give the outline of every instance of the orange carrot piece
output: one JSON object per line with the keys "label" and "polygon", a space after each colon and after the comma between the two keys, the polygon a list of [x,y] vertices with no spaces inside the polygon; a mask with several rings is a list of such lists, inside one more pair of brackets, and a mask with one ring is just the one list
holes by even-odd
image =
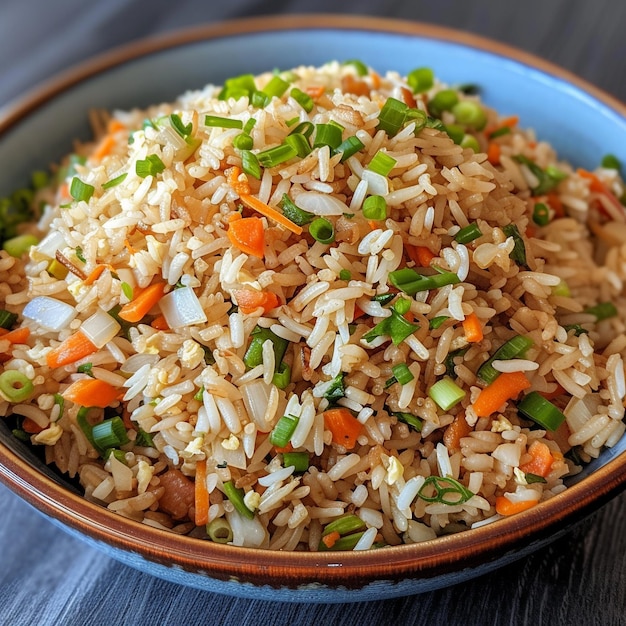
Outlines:
{"label": "orange carrot piece", "polygon": [[370,76],[372,83],[372,88],[376,90],[380,88],[381,82],[381,78],[379,74],[373,70],[370,71]]}
{"label": "orange carrot piece", "polygon": [[519,121],[519,117],[516,115],[514,115],[501,119],[495,126],[485,129],[485,133],[488,137],[493,133],[506,127],[511,128],[515,127]]}
{"label": "orange carrot piece", "polygon": [[324,536],[321,540],[328,549],[332,548],[341,537],[340,533],[337,531],[333,531],[328,534]]}
{"label": "orange carrot piece", "polygon": [[500,146],[497,142],[493,141],[488,144],[487,155],[488,160],[493,166],[500,164],[501,150]]}
{"label": "orange carrot piece", "polygon": [[46,356],[46,362],[49,368],[53,369],[71,364],[91,354],[95,353],[98,349],[84,333],[79,330],[61,343],[50,351]]}
{"label": "orange carrot piece", "polygon": [[447,426],[443,436],[444,443],[448,450],[457,451],[461,449],[461,439],[468,436],[472,430],[472,428],[467,421],[464,413],[459,413],[454,419],[452,423]]}
{"label": "orange carrot piece", "polygon": [[325,92],[325,88],[322,84],[318,86],[309,86],[305,88],[306,93],[315,101],[322,97]]}
{"label": "orange carrot piece", "polygon": [[531,473],[545,478],[549,473],[555,459],[552,454],[549,447],[543,442],[536,440],[528,447],[528,453],[531,455],[532,459],[518,468],[525,473]]}
{"label": "orange carrot piece", "polygon": [[29,434],[37,434],[43,431],[44,429],[32,419],[28,417],[25,417],[22,423],[22,430]]}
{"label": "orange carrot piece", "polygon": [[229,223],[229,227],[227,233],[229,239],[232,244],[244,253],[260,258],[264,257],[265,235],[262,219],[256,217],[250,217],[233,220]]}
{"label": "orange carrot piece", "polygon": [[481,391],[473,405],[476,414],[480,417],[486,417],[497,411],[504,403],[511,399],[516,397],[522,391],[530,387],[531,383],[523,372],[503,372],[491,383]]}
{"label": "orange carrot piece", "polygon": [[250,186],[246,175],[241,175],[240,167],[234,166],[230,168],[227,178],[227,181],[230,187],[239,195],[250,195]]}
{"label": "orange carrot piece", "polygon": [[515,502],[513,502],[504,496],[498,496],[496,499],[496,512],[501,515],[506,516],[512,515],[530,509],[538,503],[538,500],[530,500]]}
{"label": "orange carrot piece", "polygon": [[209,495],[206,484],[206,470],[207,464],[206,459],[196,462],[196,469],[194,494],[195,512],[195,522],[196,526],[202,526],[208,524],[209,510]]}
{"label": "orange carrot piece", "polygon": [[436,256],[427,246],[416,246],[409,244],[405,244],[405,248],[409,258],[421,267],[430,267],[431,262]]}
{"label": "orange carrot piece", "polygon": [[90,285],[94,283],[102,274],[106,269],[112,270],[114,269],[111,265],[107,264],[99,264],[93,269],[84,281],[83,280],[84,285]]}
{"label": "orange carrot piece", "polygon": [[126,130],[126,126],[120,121],[112,117],[107,124],[107,132],[110,134],[114,134],[119,131]]}
{"label": "orange carrot piece", "polygon": [[259,200],[259,199],[252,195],[246,194],[240,194],[240,199],[245,205],[263,215],[266,217],[275,221],[297,235],[302,234],[302,228],[287,218],[281,213],[275,209]]}
{"label": "orange carrot piece", "polygon": [[565,217],[565,211],[561,200],[557,193],[552,191],[547,194],[547,201],[549,205],[555,212],[555,217],[560,218]]}
{"label": "orange carrot piece", "polygon": [[169,327],[165,318],[163,315],[159,315],[151,322],[150,326],[153,328],[157,330],[167,330],[170,328]]}
{"label": "orange carrot piece", "polygon": [[115,144],[115,138],[109,134],[104,136],[91,155],[92,158],[96,160],[100,160],[109,154],[112,150]]}
{"label": "orange carrot piece", "polygon": [[465,339],[470,343],[476,343],[482,341],[483,337],[483,329],[480,321],[476,314],[473,312],[466,316],[462,323],[463,331],[464,329]]}
{"label": "orange carrot piece", "polygon": [[[618,198],[613,193],[605,183],[601,181],[599,177],[593,173],[578,167],[577,172],[581,177],[590,181],[589,186],[590,190],[603,195],[608,199],[610,203],[614,205],[615,209],[624,214],[625,209]],[[608,213],[604,208],[600,205],[604,212]]]}
{"label": "orange carrot piece", "polygon": [[351,413],[348,409],[342,408],[330,409],[324,412],[324,420],[326,428],[331,432],[333,442],[348,449],[352,449],[356,446],[357,440],[361,433],[363,426]]}
{"label": "orange carrot piece", "polygon": [[120,391],[112,385],[104,381],[93,378],[85,378],[74,381],[62,394],[63,398],[81,406],[105,408],[108,406],[120,396]]}
{"label": "orange carrot piece", "polygon": [[251,289],[241,289],[232,291],[241,313],[248,314],[255,312],[259,307],[263,307],[264,314],[280,305],[280,301],[278,297],[275,293],[266,291],[258,291]]}
{"label": "orange carrot piece", "polygon": [[13,330],[4,332],[0,335],[0,339],[8,341],[12,344],[25,344],[28,339],[30,335],[30,331],[28,327],[20,327]]}
{"label": "orange carrot piece", "polygon": [[155,306],[164,294],[165,286],[165,282],[156,282],[139,292],[134,294],[133,300],[124,305],[118,314],[120,318],[132,323],[137,323]]}

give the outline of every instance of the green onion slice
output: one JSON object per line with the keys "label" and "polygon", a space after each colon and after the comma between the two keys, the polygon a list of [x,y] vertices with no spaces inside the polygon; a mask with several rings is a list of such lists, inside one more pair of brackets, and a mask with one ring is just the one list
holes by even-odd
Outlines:
{"label": "green onion slice", "polygon": [[526,251],[524,241],[516,225],[514,224],[507,224],[502,229],[504,233],[507,237],[512,237],[514,242],[514,247],[509,256],[516,264],[523,267],[527,267]]}
{"label": "green onion slice", "polygon": [[368,164],[367,169],[386,177],[396,165],[397,161],[393,157],[389,156],[386,152],[379,150]]}
{"label": "green onion slice", "polygon": [[272,379],[272,383],[279,389],[284,389],[290,384],[291,380],[291,368],[285,362],[281,362],[277,367]]}
{"label": "green onion slice", "polygon": [[440,503],[448,505],[455,505],[462,504],[468,501],[475,494],[458,481],[450,477],[429,476],[418,492],[417,496],[429,503]]}
{"label": "green onion slice", "polygon": [[296,87],[291,89],[290,94],[307,113],[310,113],[314,107],[314,101],[309,95],[298,88]]}
{"label": "green onion slice", "polygon": [[119,416],[112,417],[94,425],[91,430],[94,446],[101,454],[109,448],[117,448],[129,442],[126,429],[122,420]]}
{"label": "green onion slice", "polygon": [[19,258],[28,253],[31,247],[38,244],[39,242],[38,238],[30,234],[24,234],[13,237],[4,241],[3,248],[11,257]]}
{"label": "green onion slice", "polygon": [[544,226],[548,224],[550,220],[550,212],[548,206],[544,203],[539,202],[534,205],[532,217],[534,223],[540,226]]}
{"label": "green onion slice", "polygon": [[207,524],[206,528],[207,534],[211,540],[216,543],[227,544],[233,540],[233,532],[231,527],[227,520],[223,518],[216,518]]}
{"label": "green onion slice", "polygon": [[250,369],[263,363],[262,348],[264,342],[269,339],[272,343],[274,351],[276,368],[279,367],[289,344],[287,340],[277,335],[269,329],[258,326],[251,332],[251,341],[243,357],[244,364]]}
{"label": "green onion slice", "polygon": [[394,345],[398,345],[408,337],[419,329],[419,325],[411,323],[393,309],[391,309],[391,315],[385,318],[380,322],[370,331],[363,335],[363,340],[369,344],[378,337],[385,336],[389,336]]}
{"label": "green onion slice", "polygon": [[267,168],[275,167],[297,156],[297,150],[286,142],[277,146],[270,148],[258,153],[256,156],[260,165]]}
{"label": "green onion slice", "polygon": [[102,185],[102,189],[107,189],[112,188],[119,185],[120,184],[126,179],[128,173],[124,173],[114,178],[109,180]]}
{"label": "green onion slice", "polygon": [[449,316],[443,315],[441,316],[437,316],[433,318],[429,321],[429,329],[434,330],[434,329],[438,329],[446,320],[450,319]]}
{"label": "green onion slice", "polygon": [[319,147],[328,146],[334,150],[342,143],[342,133],[343,129],[340,125],[330,122],[326,124],[317,124],[315,127],[315,135],[313,147],[317,148]]}
{"label": "green onion slice", "polygon": [[364,144],[355,136],[350,136],[343,141],[335,150],[336,153],[342,153],[341,162],[343,162],[358,152],[364,149]]}
{"label": "green onion slice", "polygon": [[482,236],[482,232],[475,221],[467,226],[460,229],[457,233],[454,238],[456,242],[463,244],[469,243]]}
{"label": "green onion slice", "polygon": [[18,319],[18,315],[3,309],[0,312],[0,328],[7,329],[11,329],[17,320]]}
{"label": "green onion slice", "polygon": [[617,309],[613,303],[609,302],[603,302],[591,307],[589,307],[584,310],[584,313],[590,314],[595,316],[597,321],[602,321],[614,317],[618,315]]}
{"label": "green onion slice", "polygon": [[156,153],[146,156],[146,159],[136,161],[136,171],[137,175],[143,178],[150,176],[155,176],[165,170],[165,165]]}
{"label": "green onion slice", "polygon": [[309,454],[303,451],[295,452],[283,452],[283,466],[285,467],[294,466],[294,473],[303,473],[307,471],[309,467]]}
{"label": "green onion slice", "polygon": [[284,194],[281,200],[281,204],[283,213],[286,217],[299,226],[303,226],[310,223],[315,217],[315,215],[299,208],[291,199],[287,194]]}
{"label": "green onion slice", "polygon": [[361,61],[357,59],[351,59],[343,63],[344,66],[349,65],[355,68],[357,75],[362,76],[367,76],[369,73],[368,67]]}
{"label": "green onion slice", "polygon": [[31,380],[21,372],[17,370],[5,370],[0,376],[0,392],[10,403],[19,403],[28,400],[34,392],[34,386]]}
{"label": "green onion slice", "polygon": [[374,195],[366,198],[363,204],[362,209],[363,215],[366,219],[379,221],[387,219],[387,205],[385,200],[382,196]]}
{"label": "green onion slice", "polygon": [[243,129],[243,123],[241,120],[224,117],[213,115],[206,115],[204,121],[205,126],[210,127],[232,128],[239,129]]}
{"label": "green onion slice", "polygon": [[379,114],[377,130],[384,130],[389,137],[394,137],[403,126],[407,117],[407,113],[409,108],[405,103],[391,97],[386,100]]}
{"label": "green onion slice", "polygon": [[543,397],[537,391],[533,391],[528,394],[518,403],[517,408],[519,412],[545,429],[552,431],[556,431],[566,418],[564,414],[551,402]]}
{"label": "green onion slice", "polygon": [[393,415],[401,422],[407,424],[411,428],[417,432],[421,432],[422,426],[422,421],[414,415],[409,413],[401,412],[394,412]]}
{"label": "green onion slice", "polygon": [[244,497],[245,493],[243,488],[237,488],[231,479],[223,484],[224,493],[229,501],[232,503],[236,511],[248,519],[254,519],[254,512],[248,508],[244,501]]}
{"label": "green onion slice", "polygon": [[405,269],[396,270],[389,273],[389,282],[394,286],[408,295],[414,295],[419,292],[440,288],[447,285],[460,283],[459,277],[454,272],[443,272],[429,276],[422,275],[410,268],[403,268]]}
{"label": "green onion slice", "polygon": [[326,218],[318,217],[311,222],[309,226],[309,232],[314,239],[319,242],[327,245],[333,243],[335,239],[335,234],[334,225],[328,220]]}
{"label": "green onion slice", "polygon": [[489,384],[498,377],[500,373],[492,365],[493,361],[498,360],[509,360],[523,355],[530,347],[534,345],[532,340],[525,336],[517,335],[507,341],[495,351],[493,355],[484,363],[480,367],[477,372],[477,376]]}
{"label": "green onion slice", "polygon": [[297,133],[295,134],[290,134],[285,138],[284,143],[292,148],[295,152],[298,157],[303,158],[309,154],[310,154],[312,150],[308,140],[304,135]]}
{"label": "green onion slice", "polygon": [[241,150],[242,167],[243,171],[247,174],[252,176],[257,179],[261,179],[261,168],[258,160],[255,154],[248,150]]}
{"label": "green onion slice", "polygon": [[89,200],[92,196],[95,190],[95,187],[82,181],[81,179],[76,176],[72,179],[70,186],[70,194],[74,200],[79,201],[89,202]]}
{"label": "green onion slice", "polygon": [[414,376],[409,369],[406,363],[400,363],[392,366],[392,372],[395,378],[399,384],[404,385],[414,380]]}
{"label": "green onion slice", "polygon": [[271,444],[280,448],[287,446],[297,426],[299,419],[297,416],[289,415],[283,415],[277,422],[271,432],[269,437]]}
{"label": "green onion slice", "polygon": [[442,410],[447,411],[460,402],[465,397],[466,392],[462,389],[450,378],[444,377],[432,385],[428,390],[428,395]]}

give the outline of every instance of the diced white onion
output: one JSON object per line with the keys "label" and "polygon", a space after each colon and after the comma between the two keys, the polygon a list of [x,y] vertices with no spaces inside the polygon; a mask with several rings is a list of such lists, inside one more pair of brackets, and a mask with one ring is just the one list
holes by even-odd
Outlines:
{"label": "diced white onion", "polygon": [[270,386],[266,384],[261,380],[256,380],[240,386],[239,391],[241,392],[244,405],[249,416],[256,425],[259,430],[266,432],[270,429],[270,425],[265,422],[265,413],[269,402]]}
{"label": "diced white onion", "polygon": [[162,313],[169,327],[174,329],[194,324],[206,322],[207,317],[196,294],[191,287],[183,287],[174,290],[162,297],[159,303]]}
{"label": "diced white onion", "polygon": [[243,516],[236,511],[226,513],[226,518],[230,525],[233,532],[233,538],[232,545],[257,548],[264,544],[266,540],[267,532],[258,518],[258,515],[251,520]]}
{"label": "diced white onion", "polygon": [[46,296],[39,296],[32,299],[23,309],[23,316],[31,320],[48,329],[57,331],[66,328],[72,320],[76,317],[77,313],[75,307],[54,298]]}
{"label": "diced white onion", "polygon": [[365,169],[362,175],[362,179],[368,182],[368,193],[372,195],[388,196],[389,192],[389,181],[386,177],[371,170]]}
{"label": "diced white onion", "polygon": [[37,255],[43,255],[41,256],[51,259],[55,259],[57,251],[66,246],[65,238],[62,232],[58,230],[52,230],[36,245],[33,251],[35,260],[38,260]]}
{"label": "diced white onion", "polygon": [[81,330],[86,337],[98,348],[102,348],[118,334],[121,329],[120,324],[110,315],[101,309],[98,309],[95,313],[83,322],[81,326]]}
{"label": "diced white onion", "polygon": [[323,216],[334,215],[342,215],[351,211],[346,204],[334,197],[327,194],[313,191],[306,191],[297,195],[296,202],[297,206],[303,210],[314,214]]}

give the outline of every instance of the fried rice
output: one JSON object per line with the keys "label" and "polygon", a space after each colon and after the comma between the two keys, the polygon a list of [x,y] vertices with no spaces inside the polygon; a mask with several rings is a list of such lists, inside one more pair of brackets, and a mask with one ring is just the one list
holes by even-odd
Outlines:
{"label": "fried rice", "polygon": [[282,550],[364,549],[430,540],[518,513],[564,491],[568,477],[624,436],[626,229],[621,175],[612,163],[588,172],[560,160],[554,149],[520,126],[513,112],[495,112],[466,90],[440,83],[424,67],[406,77],[390,72],[383,76],[360,63],[332,64],[236,78],[145,110],[94,112],[94,141],[80,144],[55,170],[52,183],[36,191],[32,205],[39,213],[38,223],[22,225],[25,249],[9,245],[0,254],[0,301],[12,320],[0,338],[0,411],[10,428],[95,503],[143,524],[233,545]]}

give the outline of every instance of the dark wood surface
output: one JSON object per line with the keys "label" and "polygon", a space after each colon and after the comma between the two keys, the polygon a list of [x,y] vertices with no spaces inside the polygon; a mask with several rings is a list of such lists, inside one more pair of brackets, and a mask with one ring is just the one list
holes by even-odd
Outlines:
{"label": "dark wood surface", "polygon": [[[478,625],[500,624],[599,625],[626,624],[626,494],[617,497],[597,514],[542,551],[485,576],[441,591],[393,600],[347,605],[304,605],[236,599],[185,588],[142,574],[110,559],[56,528],[0,485],[0,624],[14,625],[169,624],[298,625],[447,624]],[[320,12],[368,14],[423,21],[458,28],[509,43],[560,65],[626,102],[626,3],[619,0],[529,0],[513,3],[502,0],[367,0],[306,2],[302,0],[232,0],[224,4],[194,0],[107,0],[88,2],[81,0],[2,0],[0,7],[0,105],[20,95],[42,79],[102,51],[137,38],[205,22],[263,14]]]}

